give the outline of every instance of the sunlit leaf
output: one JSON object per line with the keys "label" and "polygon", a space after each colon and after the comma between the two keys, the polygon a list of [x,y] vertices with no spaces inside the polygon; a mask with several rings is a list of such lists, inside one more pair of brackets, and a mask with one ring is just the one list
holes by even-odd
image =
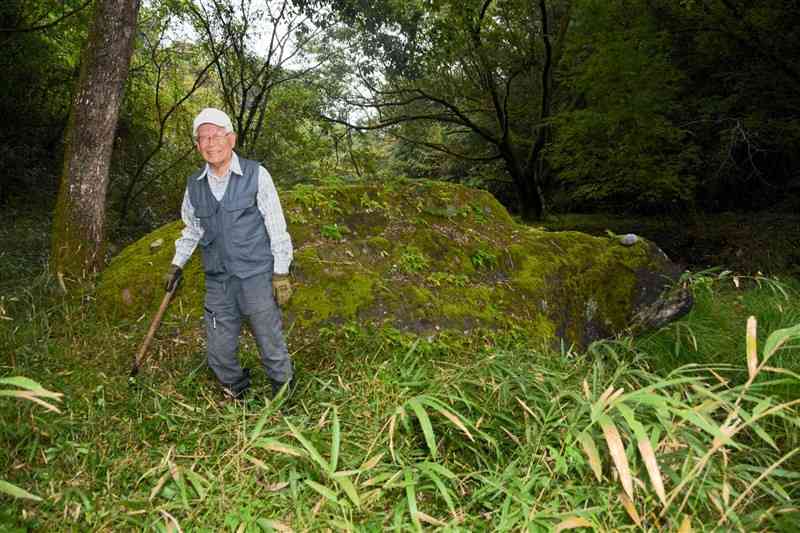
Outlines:
{"label": "sunlit leaf", "polygon": [[42,498],[31,493],[17,486],[2,480],[0,480],[0,492],[16,498],[33,500],[34,501],[42,501]]}

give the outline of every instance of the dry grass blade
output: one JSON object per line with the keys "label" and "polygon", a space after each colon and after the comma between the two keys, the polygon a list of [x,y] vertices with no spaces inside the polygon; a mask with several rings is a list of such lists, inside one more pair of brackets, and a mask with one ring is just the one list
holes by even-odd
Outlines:
{"label": "dry grass blade", "polygon": [[149,501],[151,501],[160,493],[166,482],[170,478],[170,473],[166,471],[157,482],[151,492],[149,496]]}
{"label": "dry grass blade", "polygon": [[614,389],[613,385],[607,388],[601,395],[598,400],[597,403],[601,405],[605,405],[606,403],[608,398],[613,394],[614,390]]}
{"label": "dry grass blade", "polygon": [[396,461],[396,456],[394,446],[394,436],[395,428],[397,417],[397,412],[390,417],[389,428],[388,432],[389,434],[389,444],[390,454],[393,461]]}
{"label": "dry grass blade", "polygon": [[259,459],[248,454],[245,454],[244,457],[255,466],[263,470],[267,471],[271,471],[271,468],[267,466],[264,462]]}
{"label": "dry grass blade", "polygon": [[519,397],[515,397],[515,399],[531,417],[535,419],[538,419],[534,413],[527,404],[524,403]]}
{"label": "dry grass blade", "polygon": [[264,519],[258,521],[260,525],[268,526],[276,531],[280,533],[293,533],[293,529],[288,525],[282,522],[272,519]]}
{"label": "dry grass blade", "polygon": [[312,516],[314,516],[318,515],[324,504],[326,500],[323,496],[317,502],[312,509]]}
{"label": "dry grass blade", "polygon": [[589,521],[584,518],[580,517],[569,517],[561,522],[555,526],[554,532],[559,533],[563,531],[581,528],[593,528],[593,525]]}
{"label": "dry grass blade", "polygon": [[[721,433],[726,437],[732,437],[735,433],[739,431],[740,427],[735,421],[730,421],[725,424],[719,428]],[[720,438],[720,437],[715,437],[712,442],[712,447],[710,451],[712,454],[727,443]]]}
{"label": "dry grass blade", "polygon": [[641,519],[632,501],[624,492],[620,492],[619,497],[622,504],[627,513],[637,526],[641,527],[642,524]]}
{"label": "dry grass blade", "polygon": [[637,444],[640,453],[643,459],[652,484],[655,491],[663,505],[666,506],[667,502],[663,480],[652,445],[649,439],[645,438],[639,440]]}
{"label": "dry grass blade", "polygon": [[420,522],[422,522],[439,527],[443,527],[447,525],[446,523],[421,511],[417,511],[416,515]]}
{"label": "dry grass blade", "polygon": [[599,422],[603,431],[608,448],[611,456],[620,478],[624,491],[631,500],[633,497],[633,482],[623,443],[615,424],[609,417],[604,415],[600,417]]}
{"label": "dry grass blade", "polygon": [[755,316],[750,316],[747,321],[746,334],[746,354],[749,379],[754,379],[758,371],[757,340],[757,322]]}
{"label": "dry grass blade", "polygon": [[454,414],[445,409],[441,409],[436,411],[446,418],[465,434],[470,440],[470,441],[474,442],[475,440],[471,434],[468,429],[458,417]]}
{"label": "dry grass blade", "polygon": [[598,481],[602,481],[602,464],[598,450],[594,440],[588,432],[584,431],[577,437],[588,459],[590,466]]}
{"label": "dry grass blade", "polygon": [[57,407],[41,399],[39,394],[34,391],[0,391],[0,396],[8,396],[20,398],[37,403],[49,411],[58,413],[62,413]]}
{"label": "dry grass blade", "polygon": [[279,492],[286,488],[290,485],[291,482],[285,481],[283,482],[274,483],[265,485],[265,489],[269,492]]}
{"label": "dry grass blade", "polygon": [[612,395],[608,397],[607,402],[608,406],[614,403],[624,392],[624,388],[618,388]]}
{"label": "dry grass blade", "polygon": [[277,452],[296,457],[302,457],[304,454],[297,448],[281,443],[281,442],[269,439],[260,439],[256,445],[265,450]]}
{"label": "dry grass blade", "polygon": [[364,471],[369,470],[377,466],[385,454],[385,452],[381,452],[370,459],[364,462],[359,468],[359,470]]}
{"label": "dry grass blade", "polygon": [[177,520],[168,512],[162,509],[161,512],[164,517],[167,524],[166,527],[166,532],[172,532],[176,531],[179,533],[183,533],[181,528]]}
{"label": "dry grass blade", "polygon": [[691,517],[689,515],[685,515],[683,520],[677,532],[678,533],[692,533]]}

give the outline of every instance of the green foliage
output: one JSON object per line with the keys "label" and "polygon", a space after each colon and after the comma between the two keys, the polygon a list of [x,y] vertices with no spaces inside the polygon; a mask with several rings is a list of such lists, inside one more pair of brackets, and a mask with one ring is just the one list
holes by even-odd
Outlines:
{"label": "green foliage", "polygon": [[409,245],[410,246],[405,246],[399,256],[398,262],[398,266],[401,271],[408,273],[418,273],[426,270],[430,267],[430,262],[423,252],[416,247]]}
{"label": "green foliage", "polygon": [[498,265],[498,258],[497,254],[483,248],[478,248],[470,258],[472,264],[476,270],[484,269],[489,270],[496,268]]}
{"label": "green foliage", "polygon": [[[147,324],[102,325],[85,306],[63,307],[49,318],[59,329],[46,332],[58,345],[38,345],[18,362],[18,372],[47,376],[53,387],[71,391],[65,415],[48,421],[46,433],[17,422],[31,418],[42,424],[36,413],[0,403],[1,439],[14,445],[0,447],[2,465],[25,460],[26,468],[13,470],[14,483],[42,496],[33,514],[29,503],[7,500],[4,527],[115,529],[155,527],[191,529],[300,530],[322,527],[373,530],[392,524],[402,529],[543,530],[580,522],[613,531],[640,524],[643,531],[675,530],[688,518],[694,528],[782,529],[796,518],[799,410],[773,392],[785,386],[800,390],[800,380],[777,357],[797,345],[797,328],[772,333],[760,326],[756,365],[747,367],[745,353],[731,347],[728,364],[698,362],[653,372],[648,346],[626,338],[594,344],[585,355],[530,346],[514,332],[423,338],[389,329],[364,329],[354,322],[321,329],[315,346],[299,351],[295,359],[301,383],[291,403],[265,400],[269,382],[258,372],[250,398],[240,404],[218,404],[213,378],[200,371],[204,365],[193,344],[203,335],[181,317],[167,317],[166,329],[180,331],[179,344],[170,336],[157,339],[158,355],[133,389],[113,369],[128,360]],[[691,279],[697,298],[706,290],[719,297],[720,284],[731,280],[704,274]],[[797,301],[742,285],[742,292],[762,304]],[[252,339],[244,338],[244,364],[259,364]],[[630,475],[634,514],[629,514],[619,496],[628,483]],[[729,336],[744,337],[740,320],[718,325]],[[26,325],[42,334],[41,318]],[[133,513],[119,513],[117,498]],[[702,355],[705,334],[696,337]]]}
{"label": "green foliage", "polygon": [[[59,409],[51,402],[61,400],[62,394],[47,390],[37,382],[21,376],[13,377],[0,377],[0,397],[23,399],[37,404],[49,411],[60,413]],[[42,501],[42,498],[31,493],[22,488],[8,482],[4,480],[0,479],[0,492],[17,499],[24,499],[36,501]]]}
{"label": "green foliage", "polygon": [[343,237],[342,232],[338,224],[323,225],[320,230],[322,236],[328,239],[335,240],[341,240]]}
{"label": "green foliage", "polygon": [[39,202],[43,192],[53,194],[58,185],[57,180],[62,162],[60,158],[60,143],[66,123],[75,83],[77,79],[80,55],[92,8],[83,9],[55,25],[39,31],[25,31],[31,28],[53,24],[65,14],[79,8],[84,2],[77,0],[6,0],[0,6],[0,47],[4,51],[0,56],[0,68],[4,73],[0,78],[0,114],[7,119],[0,124],[0,158],[5,176],[0,182],[0,206],[12,199],[16,202],[31,195]]}
{"label": "green foliage", "polygon": [[[658,17],[649,11],[644,2],[589,2],[580,3],[569,51],[571,71],[564,81],[583,101],[582,107],[561,111],[554,119],[556,135],[548,150],[566,192],[565,207],[610,206],[622,205],[640,211],[674,211],[692,203],[695,196],[695,177],[691,174],[699,154],[686,130],[675,125],[672,117],[680,110],[679,94],[683,74],[670,61],[670,35],[658,31]],[[623,18],[627,21],[623,26],[613,22]]]}

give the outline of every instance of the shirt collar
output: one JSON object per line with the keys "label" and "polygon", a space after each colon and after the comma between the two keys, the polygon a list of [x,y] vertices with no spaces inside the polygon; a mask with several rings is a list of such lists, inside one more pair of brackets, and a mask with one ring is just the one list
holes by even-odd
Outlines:
{"label": "shirt collar", "polygon": [[[232,154],[231,162],[228,174],[229,175],[232,173],[241,176],[243,175],[242,172],[238,156],[234,151]],[[197,179],[198,181],[204,178],[210,174],[210,168],[208,163],[206,163],[205,167]]]}

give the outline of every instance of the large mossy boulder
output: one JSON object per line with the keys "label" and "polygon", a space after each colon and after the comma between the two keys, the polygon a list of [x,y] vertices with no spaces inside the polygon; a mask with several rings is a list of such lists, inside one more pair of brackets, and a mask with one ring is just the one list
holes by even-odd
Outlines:
{"label": "large mossy boulder", "polygon": [[[593,237],[577,232],[551,232],[515,223],[504,208],[487,192],[441,182],[402,181],[386,183],[322,187],[299,186],[282,194],[282,202],[295,247],[292,274],[295,292],[283,318],[294,338],[314,336],[320,327],[356,322],[365,325],[386,325],[427,335],[444,331],[469,332],[482,328],[517,330],[536,340],[585,346],[588,342],[653,322],[662,322],[687,309],[690,303],[684,292],[663,296],[678,275],[677,269],[656,246],[642,239],[627,247],[617,239]],[[162,277],[168,268],[182,224],[179,220],[158,229],[122,251],[102,274],[96,298],[101,309],[117,318],[133,318],[153,313],[163,296]],[[184,270],[184,283],[173,306],[202,315],[203,279],[198,251]]]}

